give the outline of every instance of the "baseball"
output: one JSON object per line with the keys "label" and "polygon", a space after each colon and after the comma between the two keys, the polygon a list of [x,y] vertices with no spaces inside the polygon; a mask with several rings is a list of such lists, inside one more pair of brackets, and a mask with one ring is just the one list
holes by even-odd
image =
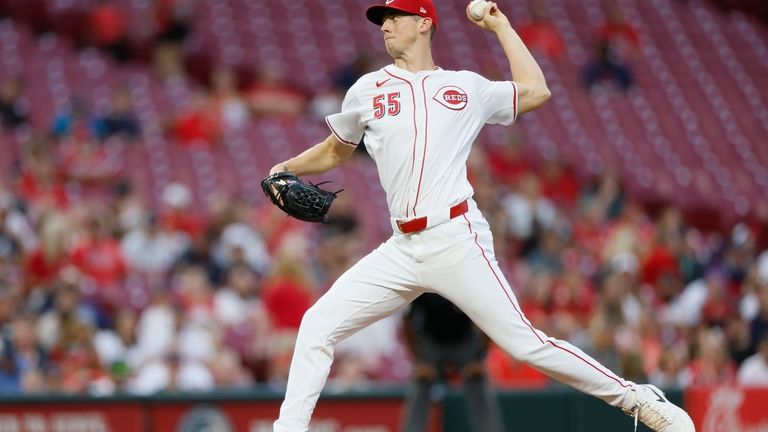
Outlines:
{"label": "baseball", "polygon": [[479,20],[483,19],[486,3],[488,2],[485,0],[473,0],[470,4],[470,14],[474,19]]}

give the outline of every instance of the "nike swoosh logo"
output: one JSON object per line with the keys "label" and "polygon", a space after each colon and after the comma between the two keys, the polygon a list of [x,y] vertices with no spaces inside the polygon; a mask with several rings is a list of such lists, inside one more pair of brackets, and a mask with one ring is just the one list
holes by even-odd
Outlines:
{"label": "nike swoosh logo", "polygon": [[666,400],[658,393],[651,387],[648,387],[648,389],[652,391],[657,397],[659,402],[666,402]]}
{"label": "nike swoosh logo", "polygon": [[380,81],[378,81],[375,83],[377,88],[380,87],[390,80],[391,80],[391,78],[387,78],[387,79]]}

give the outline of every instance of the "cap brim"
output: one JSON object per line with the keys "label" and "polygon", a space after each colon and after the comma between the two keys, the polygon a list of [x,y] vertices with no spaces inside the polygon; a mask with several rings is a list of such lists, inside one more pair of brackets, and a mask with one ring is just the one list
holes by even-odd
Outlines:
{"label": "cap brim", "polygon": [[383,23],[383,18],[386,12],[391,11],[404,12],[402,13],[412,14],[412,12],[394,7],[388,6],[378,5],[374,5],[369,7],[366,11],[366,16],[368,20],[377,25],[381,26]]}

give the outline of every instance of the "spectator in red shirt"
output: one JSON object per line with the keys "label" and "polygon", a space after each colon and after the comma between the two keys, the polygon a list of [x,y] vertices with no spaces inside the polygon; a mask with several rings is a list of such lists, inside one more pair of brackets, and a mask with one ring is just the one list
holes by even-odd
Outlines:
{"label": "spectator in red shirt", "polygon": [[90,39],[92,44],[97,47],[105,49],[108,52],[117,60],[121,62],[126,62],[129,58],[129,49],[127,37],[127,26],[125,17],[119,6],[111,0],[97,0],[97,4],[92,9],[89,17]]}
{"label": "spectator in red shirt", "polygon": [[538,52],[554,58],[561,57],[565,52],[565,46],[562,37],[557,29],[550,20],[544,3],[540,1],[535,1],[531,6],[531,21],[521,25],[517,28],[517,32],[530,50],[534,52]]}
{"label": "spectator in red shirt", "polygon": [[598,33],[599,41],[612,45],[617,50],[620,55],[629,56],[635,53],[640,47],[640,38],[638,30],[630,23],[626,20],[626,16],[620,5],[611,1],[606,11],[606,22],[599,28]]}
{"label": "spectator in red shirt", "polygon": [[257,80],[246,92],[246,97],[253,113],[256,117],[276,117],[288,119],[294,118],[302,114],[308,102],[307,96],[297,89],[287,83],[284,79],[284,74],[276,65],[264,65],[259,72]]}
{"label": "spectator in red shirt", "polygon": [[554,313],[568,315],[579,323],[582,328],[587,326],[594,312],[598,297],[593,286],[582,274],[578,268],[567,269],[554,288],[552,297],[554,306]]}
{"label": "spectator in red shirt", "polygon": [[679,263],[672,249],[668,246],[668,242],[660,239],[660,243],[655,246],[647,256],[643,265],[643,282],[656,286],[660,277],[667,272],[679,277]]}
{"label": "spectator in red shirt", "polygon": [[301,265],[301,260],[287,254],[281,254],[274,260],[274,273],[264,282],[261,292],[261,296],[272,321],[274,328],[278,330],[283,329],[293,331],[297,330],[303,316],[307,309],[312,305],[314,298],[311,285],[307,278]]}
{"label": "spectator in red shirt", "polygon": [[30,204],[34,213],[41,213],[48,209],[54,208],[59,210],[67,208],[69,204],[69,197],[64,184],[64,179],[51,155],[51,143],[45,140],[33,140],[26,146],[21,175],[18,181],[18,193],[20,197]]}
{"label": "spectator in red shirt", "polygon": [[128,271],[118,240],[112,234],[108,222],[102,217],[94,216],[86,222],[84,237],[75,247],[71,255],[72,262],[95,286],[97,300],[103,302],[107,306],[121,306],[119,296],[122,283]]}
{"label": "spectator in red shirt", "polygon": [[567,208],[571,208],[575,203],[580,192],[580,187],[578,179],[571,169],[565,165],[562,161],[556,158],[544,160],[541,171],[542,193],[554,202]]}
{"label": "spectator in red shirt", "polygon": [[41,285],[45,286],[56,279],[69,262],[67,244],[71,230],[71,226],[67,218],[57,213],[50,213],[43,219],[40,235],[40,241],[38,247],[32,251],[25,263],[25,278],[27,290],[31,290]]}
{"label": "spectator in red shirt", "polygon": [[188,147],[210,147],[218,143],[221,133],[220,125],[215,114],[208,109],[208,98],[206,94],[201,91],[193,95],[193,100],[189,107],[181,111],[174,120],[172,127],[172,132],[181,144]]}
{"label": "spectator in red shirt", "polygon": [[274,271],[272,275],[264,281],[261,290],[261,297],[273,328],[271,345],[273,348],[270,366],[270,376],[274,379],[286,379],[299,326],[304,314],[314,302],[313,288],[304,272],[305,267],[300,259],[292,255],[282,254],[275,259],[273,267]]}
{"label": "spectator in red shirt", "polygon": [[539,270],[530,274],[524,295],[520,302],[522,310],[534,326],[548,333],[549,322],[554,307],[552,295],[552,291],[555,283],[555,276],[546,270]]}
{"label": "spectator in red shirt", "polygon": [[488,148],[487,153],[487,165],[495,179],[502,181],[507,186],[514,187],[522,177],[531,172],[531,165],[529,161],[525,160],[523,153],[523,137],[518,133],[511,131],[501,145]]}

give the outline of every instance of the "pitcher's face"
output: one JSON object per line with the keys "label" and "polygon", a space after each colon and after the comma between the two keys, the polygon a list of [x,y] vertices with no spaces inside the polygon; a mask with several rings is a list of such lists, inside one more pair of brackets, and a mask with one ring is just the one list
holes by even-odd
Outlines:
{"label": "pitcher's face", "polygon": [[384,36],[385,44],[388,53],[393,57],[397,57],[404,52],[415,43],[419,35],[419,25],[423,18],[413,15],[394,12],[386,14],[382,23],[381,30]]}

